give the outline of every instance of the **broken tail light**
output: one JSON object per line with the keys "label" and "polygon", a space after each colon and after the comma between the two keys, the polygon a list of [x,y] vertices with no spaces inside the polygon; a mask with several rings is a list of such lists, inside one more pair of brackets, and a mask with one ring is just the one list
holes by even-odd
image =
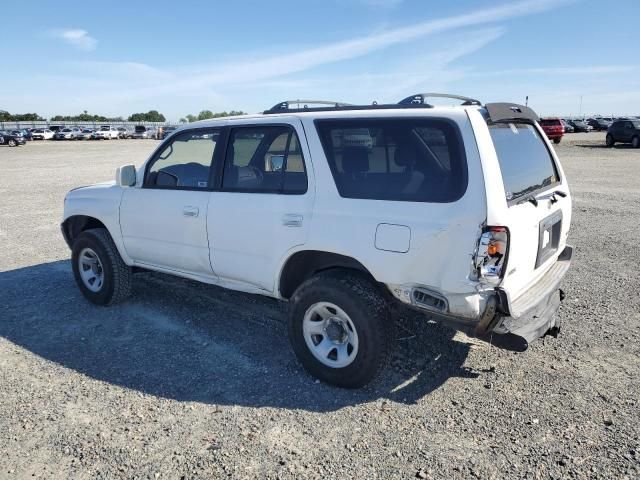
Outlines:
{"label": "broken tail light", "polygon": [[474,262],[475,271],[478,281],[492,285],[498,285],[504,275],[508,256],[509,244],[509,232],[506,227],[498,226],[485,227],[479,240],[475,255]]}

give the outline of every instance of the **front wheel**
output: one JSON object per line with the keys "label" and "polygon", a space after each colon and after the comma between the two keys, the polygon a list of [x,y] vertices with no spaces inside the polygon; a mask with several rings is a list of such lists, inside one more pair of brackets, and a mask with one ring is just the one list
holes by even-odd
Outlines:
{"label": "front wheel", "polygon": [[561,142],[561,138],[559,137],[557,137],[553,139],[554,144],[559,144]]}
{"label": "front wheel", "polygon": [[613,147],[615,143],[615,141],[612,135],[611,134],[607,134],[605,140],[607,146],[609,147]]}
{"label": "front wheel", "polygon": [[638,136],[634,136],[632,139],[632,147],[635,148],[640,148],[640,137]]}
{"label": "front wheel", "polygon": [[83,295],[91,302],[98,305],[108,305],[116,303],[130,296],[132,271],[123,261],[108,231],[103,228],[85,230],[74,240],[72,248],[72,266],[75,279]]}
{"label": "front wheel", "polygon": [[320,380],[345,388],[358,388],[367,384],[380,372],[387,362],[393,342],[393,325],[387,301],[374,283],[356,272],[337,271],[318,274],[302,284],[292,296],[289,317],[289,337],[296,356],[309,373]]}

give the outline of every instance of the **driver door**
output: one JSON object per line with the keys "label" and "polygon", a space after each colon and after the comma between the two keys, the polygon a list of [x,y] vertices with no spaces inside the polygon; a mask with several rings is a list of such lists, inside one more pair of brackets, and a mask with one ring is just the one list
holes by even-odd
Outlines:
{"label": "driver door", "polygon": [[138,265],[153,267],[207,277],[215,277],[211,266],[206,221],[214,175],[212,166],[219,154],[217,146],[220,133],[219,129],[196,129],[183,132],[162,145],[147,164],[142,185],[124,190],[120,208],[120,222],[125,251]]}

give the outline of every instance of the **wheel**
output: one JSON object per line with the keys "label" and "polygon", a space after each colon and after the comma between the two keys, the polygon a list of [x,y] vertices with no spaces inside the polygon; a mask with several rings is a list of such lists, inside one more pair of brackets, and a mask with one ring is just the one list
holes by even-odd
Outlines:
{"label": "wheel", "polygon": [[337,270],[316,275],[302,284],[296,291],[290,301],[288,328],[290,341],[296,356],[309,373],[320,380],[345,388],[359,388],[371,381],[386,364],[393,341],[393,326],[388,303],[374,283],[356,272]]}
{"label": "wheel", "polygon": [[607,134],[605,140],[607,146],[609,147],[613,147],[615,143],[615,141],[612,135],[611,134]]}
{"label": "wheel", "polygon": [[16,147],[17,146],[17,142],[13,139],[9,139],[7,143],[8,145],[8,146],[12,147]]}
{"label": "wheel", "polygon": [[640,146],[640,137],[638,136],[634,136],[631,143],[633,148],[639,148]]}
{"label": "wheel", "polygon": [[98,305],[109,305],[122,301],[130,295],[132,273],[131,268],[124,263],[108,231],[103,228],[85,230],[73,241],[72,252],[72,266],[75,279],[83,295],[91,302]]}
{"label": "wheel", "polygon": [[557,137],[553,139],[554,144],[559,144],[561,141],[561,137]]}

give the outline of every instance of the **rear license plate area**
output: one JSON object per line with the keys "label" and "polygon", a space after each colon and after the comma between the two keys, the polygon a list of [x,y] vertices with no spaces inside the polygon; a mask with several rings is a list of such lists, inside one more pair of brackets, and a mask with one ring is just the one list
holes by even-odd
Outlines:
{"label": "rear license plate area", "polygon": [[541,221],[539,225],[539,236],[538,249],[535,267],[536,268],[543,264],[557,252],[559,246],[562,227],[562,211],[560,210]]}

